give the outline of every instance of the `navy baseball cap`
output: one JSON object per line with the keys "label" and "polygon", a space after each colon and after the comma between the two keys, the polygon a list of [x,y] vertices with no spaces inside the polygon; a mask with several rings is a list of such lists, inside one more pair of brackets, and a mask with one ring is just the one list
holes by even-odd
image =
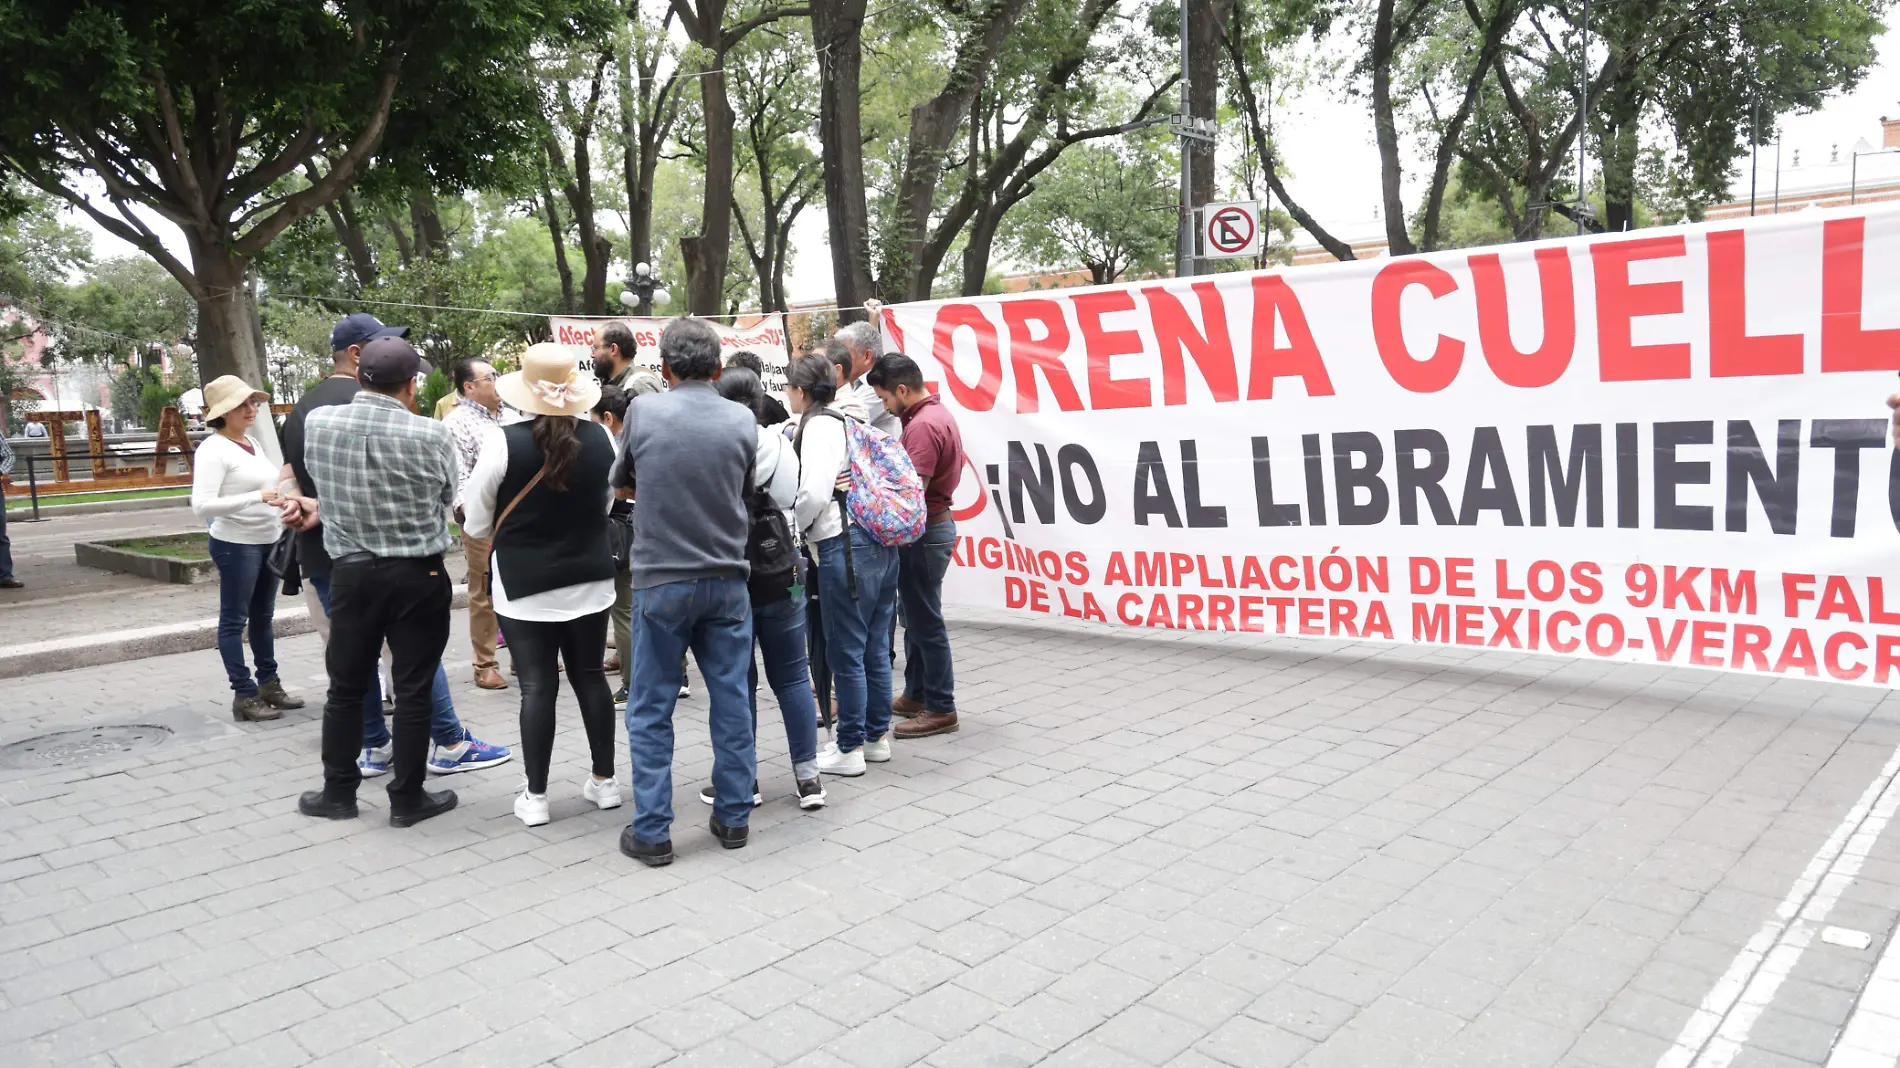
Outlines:
{"label": "navy baseball cap", "polygon": [[363,346],[358,359],[358,376],[361,381],[374,385],[394,386],[412,380],[424,370],[425,362],[416,349],[398,337],[381,337]]}
{"label": "navy baseball cap", "polygon": [[409,327],[388,327],[369,313],[355,313],[345,317],[336,323],[332,332],[332,352],[341,351],[353,345],[364,345],[373,340],[384,338],[403,338],[409,334]]}

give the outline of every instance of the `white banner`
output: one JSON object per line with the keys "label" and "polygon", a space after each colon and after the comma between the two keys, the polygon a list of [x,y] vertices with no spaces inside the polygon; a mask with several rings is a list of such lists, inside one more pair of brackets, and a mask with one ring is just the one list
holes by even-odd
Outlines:
{"label": "white banner", "polygon": [[[720,337],[723,351],[727,356],[740,351],[752,351],[759,356],[765,368],[764,383],[767,391],[782,395],[785,383],[784,377],[788,358],[788,344],[780,314],[772,313],[750,319],[736,320],[730,325],[708,320]],[[670,318],[652,317],[628,317],[604,319],[550,316],[553,341],[576,348],[584,356],[584,366],[591,368],[591,351],[600,331],[610,322],[622,322],[632,331],[637,351],[636,363],[656,370],[660,368],[659,337]]]}
{"label": "white banner", "polygon": [[1860,209],[1295,269],[903,305],[884,309],[886,343],[917,358],[958,419],[971,462],[956,500],[960,535],[946,600],[1127,625],[1436,643],[1890,685],[1900,678],[1900,587],[1881,575],[1900,558],[1900,457],[1891,446],[1885,398],[1900,385],[1900,214]]}

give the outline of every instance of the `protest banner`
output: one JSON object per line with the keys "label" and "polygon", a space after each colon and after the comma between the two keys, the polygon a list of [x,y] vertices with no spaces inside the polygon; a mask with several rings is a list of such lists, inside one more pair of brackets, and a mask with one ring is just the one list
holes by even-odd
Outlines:
{"label": "protest banner", "polygon": [[1900,288],[1880,281],[1900,274],[1900,213],[1857,209],[1302,268],[890,306],[880,316],[887,344],[915,357],[958,419],[971,461],[956,501],[959,536],[945,600],[1136,627],[1242,631],[1537,652],[1892,686],[1900,671],[1900,513],[1900,457],[1889,444],[1887,397],[1900,383]]}
{"label": "protest banner", "polygon": [[[748,350],[758,354],[764,366],[764,384],[767,391],[782,395],[788,354],[788,344],[780,313],[769,313],[761,316],[736,320],[729,324],[708,320],[720,337],[725,355]],[[617,321],[627,325],[635,338],[637,365],[659,370],[659,336],[670,319],[659,317],[618,317],[609,319],[550,316],[552,339],[558,343],[574,347],[583,358],[583,367],[591,371],[591,349],[600,331],[607,323]]]}

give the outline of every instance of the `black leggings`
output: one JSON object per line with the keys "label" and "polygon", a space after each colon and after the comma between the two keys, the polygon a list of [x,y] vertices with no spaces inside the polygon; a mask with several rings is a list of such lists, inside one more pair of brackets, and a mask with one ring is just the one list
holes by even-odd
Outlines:
{"label": "black leggings", "polygon": [[560,622],[538,622],[502,617],[500,621],[516,666],[521,693],[520,723],[522,756],[530,793],[546,794],[555,731],[555,707],[559,689],[557,658],[563,663],[580,710],[591,753],[593,774],[604,779],[614,776],[613,697],[602,668],[608,609],[598,613]]}

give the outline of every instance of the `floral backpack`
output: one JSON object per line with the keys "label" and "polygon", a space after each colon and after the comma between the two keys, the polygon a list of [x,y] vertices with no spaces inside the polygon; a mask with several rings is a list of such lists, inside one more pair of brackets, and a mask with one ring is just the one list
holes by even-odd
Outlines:
{"label": "floral backpack", "polygon": [[925,530],[927,514],[923,493],[923,483],[901,442],[882,431],[830,409],[815,409],[812,414],[829,415],[844,423],[851,489],[847,493],[839,491],[841,509],[848,521],[864,529],[882,546],[900,546],[916,542]]}

